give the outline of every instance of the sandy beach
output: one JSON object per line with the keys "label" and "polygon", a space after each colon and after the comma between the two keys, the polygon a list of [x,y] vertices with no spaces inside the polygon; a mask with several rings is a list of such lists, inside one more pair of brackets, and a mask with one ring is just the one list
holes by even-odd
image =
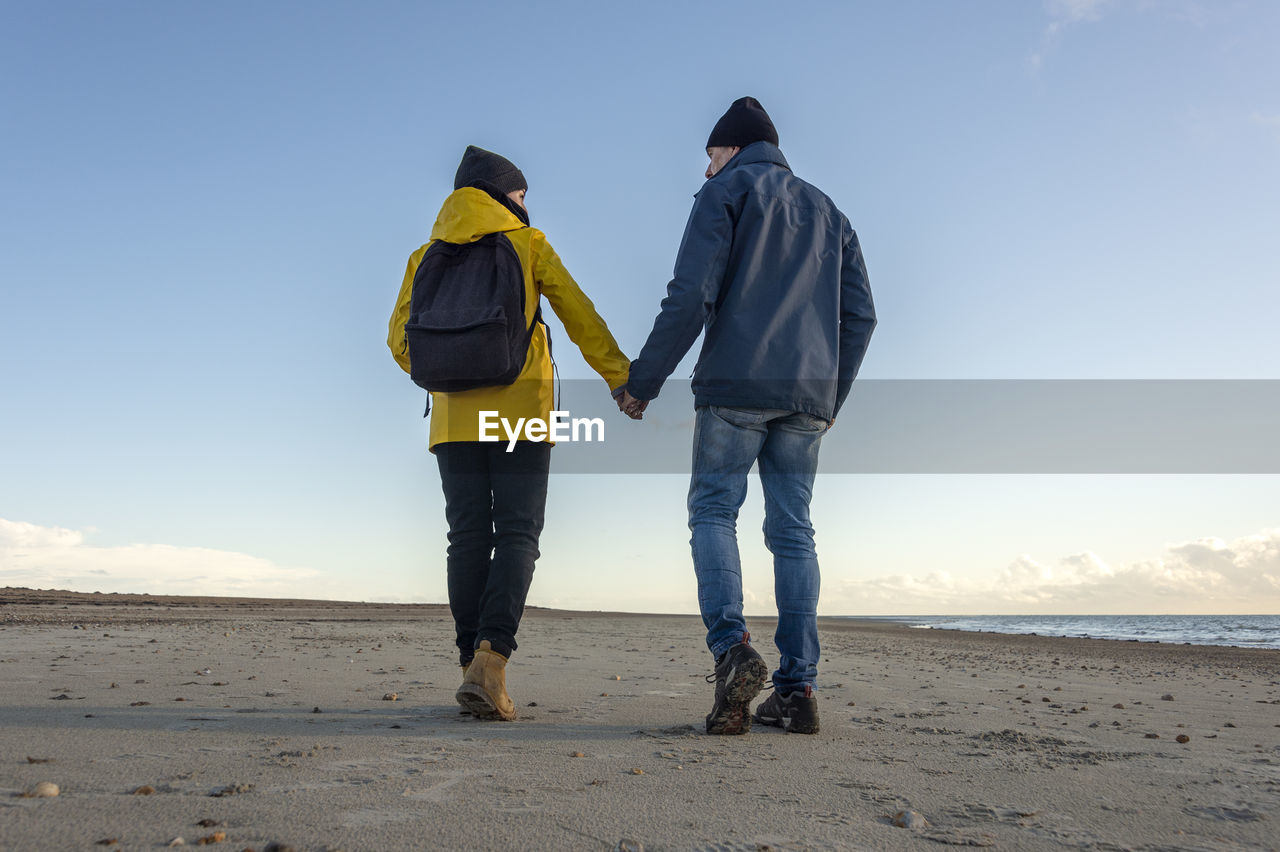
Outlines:
{"label": "sandy beach", "polygon": [[[151,849],[204,843],[230,849],[879,849],[936,849],[940,844],[1011,849],[1244,849],[1280,847],[1280,651],[916,630],[890,624],[822,621],[821,734],[808,737],[757,726],[745,737],[704,736],[711,664],[697,617],[529,610],[508,678],[521,718],[513,723],[481,722],[461,713],[452,696],[460,680],[447,610],[442,606],[81,594],[10,589],[0,591],[0,849]],[[758,648],[772,661],[771,622],[751,621]]]}

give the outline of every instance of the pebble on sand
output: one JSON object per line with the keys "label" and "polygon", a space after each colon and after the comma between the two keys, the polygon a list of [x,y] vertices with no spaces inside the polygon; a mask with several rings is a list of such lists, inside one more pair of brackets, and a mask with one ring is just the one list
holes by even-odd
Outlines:
{"label": "pebble on sand", "polygon": [[1186,744],[1190,742],[1190,736],[1183,734],[1176,736],[1176,742],[1182,744]]}
{"label": "pebble on sand", "polygon": [[385,693],[382,700],[387,701],[398,701],[398,694],[394,692]]}
{"label": "pebble on sand", "polygon": [[250,783],[238,783],[236,784],[228,785],[215,790],[209,794],[212,797],[223,797],[250,792],[255,786]]}
{"label": "pebble on sand", "polygon": [[917,812],[909,810],[896,812],[892,819],[893,825],[900,828],[905,828],[913,830],[923,829],[929,826],[928,820],[922,815]]}
{"label": "pebble on sand", "polygon": [[1174,701],[1174,696],[1171,694],[1164,694],[1161,698],[1162,701]]}
{"label": "pebble on sand", "polygon": [[635,775],[641,775],[645,774],[643,770],[639,768],[633,768],[630,770],[630,774]]}
{"label": "pebble on sand", "polygon": [[156,793],[156,789],[150,785],[141,785],[132,792],[132,795],[139,796],[148,796]]}
{"label": "pebble on sand", "polygon": [[23,796],[27,798],[50,798],[60,796],[60,790],[58,785],[50,782],[41,782],[35,785]]}
{"label": "pebble on sand", "polygon": [[571,757],[578,758],[584,758],[585,754],[580,751],[576,751],[572,753]]}
{"label": "pebble on sand", "polygon": [[197,845],[203,846],[216,844],[224,842],[226,839],[226,832],[219,831],[201,838],[197,841]]}

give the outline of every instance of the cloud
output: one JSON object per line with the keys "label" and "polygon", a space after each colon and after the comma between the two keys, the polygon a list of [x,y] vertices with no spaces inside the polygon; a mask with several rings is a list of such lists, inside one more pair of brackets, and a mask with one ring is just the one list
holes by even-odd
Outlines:
{"label": "cloud", "polygon": [[72,547],[80,545],[85,537],[83,533],[67,529],[52,527],[41,527],[27,522],[17,522],[0,519],[0,553],[7,548],[27,548]]}
{"label": "cloud", "polygon": [[1097,22],[1101,19],[1103,10],[1113,0],[1046,0],[1045,9],[1049,18],[1038,50],[1029,57],[1029,62],[1033,69],[1037,70],[1043,65],[1046,54],[1051,51],[1063,32],[1068,28],[1076,24]]}
{"label": "cloud", "polygon": [[268,560],[242,553],[197,547],[184,547],[161,544],[134,544],[106,547],[87,543],[87,532],[0,519],[0,586],[21,586],[91,592],[134,592],[177,595],[216,595],[269,597],[343,598],[342,591],[313,569],[277,565]]}
{"label": "cloud", "polygon": [[1110,0],[1047,0],[1046,7],[1051,19],[1047,29],[1048,34],[1052,35],[1069,25],[1084,22],[1094,22],[1100,20],[1102,8],[1108,4]]}
{"label": "cloud", "polygon": [[[1049,561],[1022,553],[983,577],[957,576],[942,567],[913,574],[882,575],[865,579],[840,579],[834,565],[826,562],[821,608],[824,613],[882,615],[1013,614],[1280,613],[1280,527],[1231,541],[1210,537],[1170,544],[1159,557],[1113,566],[1096,553],[1086,550]],[[378,590],[339,583],[320,572],[231,551],[159,544],[93,545],[91,531],[42,526],[0,519],[0,585],[110,592],[142,592],[155,594],[317,598],[338,600],[369,599]],[[628,610],[696,612],[691,576],[677,586],[663,585],[629,600]],[[537,604],[589,609],[614,608],[619,602],[578,594],[563,599],[554,593]],[[744,595],[749,613],[771,615],[775,611],[771,591],[747,586]]]}
{"label": "cloud", "polygon": [[1280,529],[1272,529],[1228,543],[1218,538],[1205,538],[1168,546],[1163,556],[1118,567],[1112,566],[1092,551],[1069,555],[1049,564],[1022,554],[987,580],[959,580],[940,570],[921,578],[899,575],[841,582],[824,594],[823,611],[834,613],[899,614],[1033,614],[1260,613],[1280,612]]}

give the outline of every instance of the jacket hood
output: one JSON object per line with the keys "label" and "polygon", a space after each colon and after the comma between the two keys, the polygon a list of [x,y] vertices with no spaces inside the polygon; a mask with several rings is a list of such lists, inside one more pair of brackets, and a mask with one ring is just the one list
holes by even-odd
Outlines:
{"label": "jacket hood", "polygon": [[500,204],[484,191],[473,187],[464,187],[451,193],[444,202],[432,228],[430,239],[459,244],[472,242],[490,233],[511,231],[526,227],[517,216]]}

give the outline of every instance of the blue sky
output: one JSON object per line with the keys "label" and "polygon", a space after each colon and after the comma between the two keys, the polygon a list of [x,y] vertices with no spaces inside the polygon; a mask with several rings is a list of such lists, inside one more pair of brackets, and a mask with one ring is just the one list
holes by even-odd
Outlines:
{"label": "blue sky", "polygon": [[[382,343],[407,255],[423,242],[467,143],[503,152],[529,177],[529,209],[630,355],[638,353],[661,298],[705,159],[705,135],[733,98],[752,93],[770,110],[793,169],[831,195],[860,232],[881,321],[862,371],[866,378],[1280,378],[1276,335],[1280,177],[1280,7],[1266,1],[1056,0],[1045,3],[815,3],[781,13],[775,4],[488,4],[480,15],[459,4],[7,4],[0,12],[0,188],[0,366],[0,585],[443,601],[443,507],[417,393]],[[1280,610],[1280,481],[1275,477],[839,476],[823,477],[815,501],[826,613],[853,613]],[[532,603],[585,608],[695,610],[681,476],[555,476]],[[751,608],[772,608],[757,493],[740,523]],[[557,360],[567,378],[592,376],[561,333]],[[608,439],[624,441],[633,424],[617,422]]]}

